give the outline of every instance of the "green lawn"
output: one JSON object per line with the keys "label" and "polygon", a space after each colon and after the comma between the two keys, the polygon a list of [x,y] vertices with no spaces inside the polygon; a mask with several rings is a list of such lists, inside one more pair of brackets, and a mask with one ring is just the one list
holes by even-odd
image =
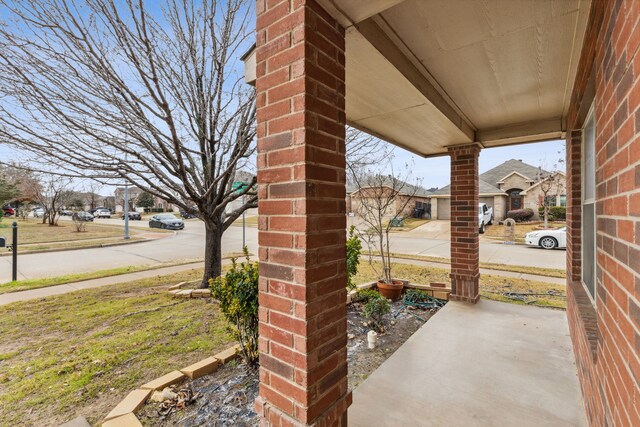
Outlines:
{"label": "green lawn", "polygon": [[[566,271],[562,269],[554,269],[538,267],[524,266],[484,262],[480,262],[480,267],[483,268],[504,271],[508,271],[527,274],[531,274],[550,277],[562,278],[566,278]],[[451,260],[447,258],[428,256],[405,254],[391,253],[391,257],[394,258],[432,262],[434,262],[449,265]],[[368,252],[362,254],[368,258]],[[375,259],[375,254],[373,258]]]}
{"label": "green lawn", "polygon": [[171,370],[183,367],[207,357],[232,345],[232,341],[225,330],[226,322],[218,313],[217,306],[202,299],[173,299],[165,291],[169,285],[185,280],[194,280],[202,275],[201,269],[103,288],[74,292],[69,294],[0,307],[0,426],[30,425],[58,425],[80,415],[87,417],[95,425],[132,389]]}

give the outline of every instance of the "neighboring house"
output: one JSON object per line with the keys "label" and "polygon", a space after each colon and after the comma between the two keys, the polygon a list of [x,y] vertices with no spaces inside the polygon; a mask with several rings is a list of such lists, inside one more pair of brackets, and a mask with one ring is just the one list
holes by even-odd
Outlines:
{"label": "neighboring house", "polygon": [[[388,210],[386,217],[413,217],[417,215],[422,218],[431,218],[431,208],[430,199],[432,192],[421,187],[412,185],[407,183],[402,183],[397,187],[402,187],[399,193],[396,197],[394,208]],[[385,197],[386,194],[382,187],[367,187],[359,188],[348,184],[347,188],[346,205],[346,209],[348,213],[352,212],[356,214],[361,207],[363,202],[363,198],[368,198]],[[390,185],[385,187],[390,193],[393,187]]]}
{"label": "neighboring house", "polygon": [[[137,199],[144,191],[137,187],[131,185],[128,189],[129,193],[129,203],[130,209],[141,211],[145,208],[137,208]],[[115,212],[122,212],[124,209],[124,205],[125,187],[117,187],[114,192],[115,204]],[[167,212],[171,212],[176,210],[173,204],[154,196],[154,209],[162,209]]]}
{"label": "neighboring house", "polygon": [[[527,164],[521,160],[511,159],[479,175],[479,202],[484,203],[493,208],[495,220],[499,221],[505,218],[508,211],[518,209],[529,208],[534,211],[534,218],[539,218],[538,208],[545,203],[549,206],[566,206],[566,178],[564,173],[560,172],[551,173],[540,168]],[[436,192],[431,196],[432,210],[434,219],[450,219],[450,186],[446,186]],[[544,195],[544,189],[548,189],[546,201]],[[545,186],[544,182],[549,182],[549,187]]]}

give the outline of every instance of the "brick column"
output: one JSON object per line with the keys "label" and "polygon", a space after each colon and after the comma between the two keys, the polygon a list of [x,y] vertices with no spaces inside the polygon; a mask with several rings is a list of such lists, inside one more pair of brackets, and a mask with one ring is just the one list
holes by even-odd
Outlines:
{"label": "brick column", "polygon": [[458,146],[449,148],[449,153],[451,157],[451,268],[452,292],[450,296],[450,300],[476,303],[479,299],[479,241],[478,208],[479,199],[478,174],[478,160],[480,147],[475,145]]}
{"label": "brick column", "polygon": [[259,215],[260,302],[260,395],[255,404],[263,426],[273,425],[314,426],[346,425],[346,411],[352,399],[347,387],[346,330],[346,298],[345,127],[345,86],[344,29],[313,0],[257,0],[257,88]]}
{"label": "brick column", "polygon": [[567,278],[568,282],[581,281],[581,168],[581,150],[582,134],[581,130],[575,130],[567,133],[566,142],[566,217],[567,230],[566,241]]}

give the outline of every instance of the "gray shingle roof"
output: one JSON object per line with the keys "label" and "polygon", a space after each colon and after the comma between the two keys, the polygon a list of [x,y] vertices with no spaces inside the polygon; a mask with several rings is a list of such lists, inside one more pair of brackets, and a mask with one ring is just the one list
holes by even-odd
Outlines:
{"label": "gray shingle roof", "polygon": [[[511,159],[479,175],[479,194],[504,193],[504,191],[498,188],[498,182],[515,171],[523,175],[533,181],[536,181],[540,173],[549,173],[541,168],[536,167],[515,159]],[[433,193],[435,195],[450,195],[450,185],[449,185]]]}
{"label": "gray shingle roof", "polygon": [[495,186],[497,182],[504,178],[508,175],[515,171],[523,175],[533,181],[537,181],[537,178],[541,172],[544,173],[549,173],[539,168],[515,159],[511,159],[479,175],[480,179]]}
{"label": "gray shingle roof", "polygon": [[[504,193],[504,191],[488,183],[481,179],[479,181],[479,194],[487,194],[500,193]],[[432,193],[435,195],[450,195],[450,184]]]}
{"label": "gray shingle roof", "polygon": [[[420,186],[416,186],[405,182],[402,186],[403,188],[400,194],[413,194],[416,196],[427,197],[433,194],[433,193]],[[358,190],[358,186],[354,183],[347,183],[346,190],[347,194],[350,194]],[[388,184],[391,186],[391,182]]]}

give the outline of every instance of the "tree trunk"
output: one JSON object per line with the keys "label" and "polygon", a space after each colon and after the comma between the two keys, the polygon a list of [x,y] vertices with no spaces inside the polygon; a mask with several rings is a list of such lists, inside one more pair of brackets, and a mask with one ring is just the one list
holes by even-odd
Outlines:
{"label": "tree trunk", "polygon": [[203,277],[200,288],[207,288],[209,285],[209,279],[217,277],[221,275],[222,250],[221,243],[223,232],[221,219],[205,219],[205,264]]}

